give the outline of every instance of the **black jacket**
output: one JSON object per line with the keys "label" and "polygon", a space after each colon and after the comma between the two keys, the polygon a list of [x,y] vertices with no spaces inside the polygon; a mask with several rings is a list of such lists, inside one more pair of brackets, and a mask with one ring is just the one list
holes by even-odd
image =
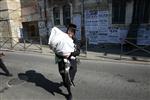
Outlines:
{"label": "black jacket", "polygon": [[[71,56],[74,56],[75,57],[80,55],[80,45],[74,38],[75,47],[75,51],[73,52],[71,52],[70,56],[68,58],[69,60]],[[56,55],[58,58],[62,58],[63,60],[64,57],[56,54]]]}
{"label": "black jacket", "polygon": [[77,39],[74,38],[73,40],[74,40],[75,47],[75,51],[71,53],[70,57],[71,56],[74,56],[75,57],[80,55],[80,44]]}

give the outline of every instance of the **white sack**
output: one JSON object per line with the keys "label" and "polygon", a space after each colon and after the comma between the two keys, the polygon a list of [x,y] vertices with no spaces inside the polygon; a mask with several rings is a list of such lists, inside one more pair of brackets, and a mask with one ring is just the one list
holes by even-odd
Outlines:
{"label": "white sack", "polygon": [[71,52],[73,52],[75,50],[74,45],[76,44],[74,44],[72,39],[68,36],[69,35],[65,33],[56,27],[53,27],[51,31],[50,37],[49,38],[49,42],[48,43],[50,47],[55,53],[60,55],[63,56],[69,56]]}

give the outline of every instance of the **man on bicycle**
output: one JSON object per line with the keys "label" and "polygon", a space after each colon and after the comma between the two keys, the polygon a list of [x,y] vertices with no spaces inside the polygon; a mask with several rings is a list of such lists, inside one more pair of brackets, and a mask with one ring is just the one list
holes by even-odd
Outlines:
{"label": "man on bicycle", "polygon": [[[63,81],[63,85],[67,88],[69,95],[72,96],[71,89],[71,85],[74,85],[74,78],[77,71],[77,66],[76,55],[77,57],[80,53],[80,51],[79,46],[76,46],[76,50],[75,51],[71,53],[69,57],[63,57],[59,55],[56,54],[56,58],[58,59],[58,69]],[[66,32],[69,36],[69,37],[73,39],[75,43],[75,39],[76,25],[74,24],[69,24],[67,28],[67,32]],[[65,69],[67,65],[67,63],[71,63],[70,64],[69,68],[70,67],[68,71],[69,77],[66,75],[65,71],[66,71]],[[66,59],[70,62],[67,62],[63,59]],[[66,78],[67,76],[68,77],[67,79],[69,80],[66,80]]]}

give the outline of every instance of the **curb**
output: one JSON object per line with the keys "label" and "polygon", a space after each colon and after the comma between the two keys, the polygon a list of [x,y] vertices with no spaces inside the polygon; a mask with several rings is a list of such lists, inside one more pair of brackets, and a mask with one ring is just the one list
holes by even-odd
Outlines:
{"label": "curb", "polygon": [[[76,58],[78,58],[82,60],[87,60],[102,61],[107,61],[111,62],[124,63],[139,64],[150,65],[150,59],[146,60],[141,59],[137,58],[140,60],[134,60],[130,58],[132,57],[125,57],[121,59],[118,58],[120,57],[114,57],[104,56],[100,56],[96,55],[95,57],[95,55],[93,52],[89,52],[89,54],[88,52],[86,56],[86,54],[81,54],[81,55]],[[41,53],[37,52],[30,52],[31,54],[35,53],[36,55],[36,53],[44,55],[56,56],[55,55],[53,52],[53,51],[50,50],[49,52],[45,52]],[[7,49],[3,50],[1,49],[0,51],[13,52],[17,52],[14,50],[5,50]],[[27,53],[29,51],[18,51],[21,52]],[[97,53],[95,54],[100,54],[101,53]]]}
{"label": "curb", "polygon": [[[137,60],[137,61],[129,59],[124,59],[120,60],[122,59],[107,57],[109,56],[105,57],[99,56],[99,59],[98,57],[90,56],[91,55],[87,56],[79,55],[81,56],[76,57],[82,60],[88,60],[101,61],[107,61],[111,62],[124,63],[137,64],[150,65],[150,61],[145,61]],[[52,52],[48,53],[42,53],[43,55],[47,55],[54,56],[54,53]]]}
{"label": "curb", "polygon": [[124,63],[137,64],[150,65],[150,62],[146,61],[136,61],[127,59],[125,60],[116,59],[110,58],[106,57],[108,58],[100,58],[96,59],[95,57],[95,59],[91,58],[80,58],[79,56],[80,59],[85,60],[89,60],[102,61],[116,62],[119,63]]}

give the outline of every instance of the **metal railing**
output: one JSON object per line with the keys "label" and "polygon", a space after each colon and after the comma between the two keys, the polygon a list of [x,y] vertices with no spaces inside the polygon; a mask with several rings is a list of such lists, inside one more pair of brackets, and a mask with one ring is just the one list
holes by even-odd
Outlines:
{"label": "metal railing", "polygon": [[[127,38],[125,39],[121,39],[121,43],[101,43],[96,45],[92,45],[88,44],[87,49],[88,47],[88,51],[92,51],[96,52],[97,55],[95,56],[100,57],[105,57],[103,58],[109,57],[115,59],[122,60],[120,59],[132,58],[130,59],[135,58],[146,58],[148,57],[149,59],[150,55],[150,45],[141,45],[137,44],[137,38],[132,39]],[[98,53],[100,54],[97,54]]]}
{"label": "metal railing", "polygon": [[26,38],[18,39],[18,37],[0,37],[0,49],[14,50],[27,51],[31,51],[42,52],[42,41],[40,37],[36,37],[28,39]]}
{"label": "metal railing", "polygon": [[[97,45],[94,47],[93,47],[89,45],[87,46],[87,50],[89,51],[100,52],[100,54],[96,56],[107,57],[108,55],[111,56],[112,58],[119,59],[125,59],[123,58],[127,56],[134,57],[140,57],[138,56],[146,57],[150,57],[150,45],[137,45],[136,43],[132,42],[132,39],[122,39],[122,42],[120,44],[106,43],[108,44],[104,43],[99,45]],[[44,46],[43,47],[44,41],[43,43],[42,37],[27,38],[23,38],[18,40],[18,38],[14,37],[0,37],[0,49],[14,50],[23,51],[27,51],[43,53],[43,52],[50,53],[50,51],[48,45]],[[99,55],[102,54],[104,55]]]}
{"label": "metal railing", "polygon": [[120,59],[122,59],[122,56],[127,55],[129,55],[133,57],[138,57],[139,56],[146,57],[150,57],[150,44],[148,45],[138,45],[137,43],[137,39],[135,38],[126,38],[128,39],[124,39],[124,40],[121,44],[121,48]]}

